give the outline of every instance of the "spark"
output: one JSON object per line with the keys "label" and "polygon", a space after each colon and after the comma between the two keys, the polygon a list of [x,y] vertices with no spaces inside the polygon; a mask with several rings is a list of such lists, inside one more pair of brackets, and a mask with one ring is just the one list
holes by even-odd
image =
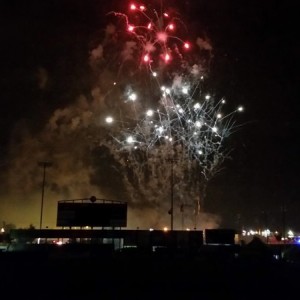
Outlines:
{"label": "spark", "polygon": [[183,87],[182,90],[183,94],[188,94],[188,88],[187,87]]}
{"label": "spark", "polygon": [[146,113],[147,116],[153,116],[154,113],[153,110],[148,110]]}
{"label": "spark", "polygon": [[131,93],[129,96],[129,100],[134,101],[137,99],[137,95],[135,93]]}
{"label": "spark", "polygon": [[128,25],[128,30],[129,32],[133,32],[134,30],[134,26],[132,25]]}
{"label": "spark", "polygon": [[109,117],[106,117],[105,121],[107,122],[105,123],[112,123],[113,122],[113,118],[111,116],[107,116]]}
{"label": "spark", "polygon": [[134,139],[132,136],[130,136],[126,138],[128,139],[126,141],[128,142],[126,143],[133,144],[135,140]]}
{"label": "spark", "polygon": [[[115,16],[124,20],[127,27],[127,31],[131,34],[131,36],[138,44],[143,62],[150,67],[154,64],[158,65],[161,57],[165,63],[168,63],[175,54],[180,57],[182,54],[177,50],[181,47],[186,50],[190,50],[191,46],[190,42],[184,40],[180,37],[174,34],[178,26],[182,25],[183,23],[178,17],[172,16],[165,12],[154,9],[147,9],[147,7],[143,5],[138,5],[134,3],[129,3],[129,14],[118,12],[110,12],[115,15]],[[149,54],[152,54],[153,59],[149,59]],[[165,19],[169,19],[166,23]]]}

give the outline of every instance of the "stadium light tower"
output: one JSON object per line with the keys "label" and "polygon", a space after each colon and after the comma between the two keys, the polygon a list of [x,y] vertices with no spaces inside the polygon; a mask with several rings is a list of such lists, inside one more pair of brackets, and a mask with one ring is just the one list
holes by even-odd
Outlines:
{"label": "stadium light tower", "polygon": [[42,189],[41,204],[40,221],[40,225],[39,227],[41,230],[42,226],[43,212],[44,196],[45,181],[46,169],[47,167],[51,167],[52,165],[52,163],[47,161],[41,161],[43,162],[38,162],[38,166],[39,166],[43,168],[43,176]]}

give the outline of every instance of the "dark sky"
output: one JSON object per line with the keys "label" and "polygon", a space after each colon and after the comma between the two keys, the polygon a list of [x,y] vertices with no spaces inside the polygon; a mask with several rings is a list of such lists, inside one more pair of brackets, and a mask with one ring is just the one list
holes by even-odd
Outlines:
{"label": "dark sky", "polygon": [[[286,213],[287,223],[292,229],[300,231],[300,220],[297,214],[300,209],[299,195],[298,143],[299,118],[297,113],[299,92],[299,60],[300,46],[297,22],[300,5],[293,1],[254,0],[250,1],[227,1],[223,0],[207,1],[163,1],[179,8],[185,15],[193,35],[205,35],[209,40],[213,48],[213,58],[208,81],[217,93],[237,105],[242,104],[245,108],[245,112],[240,121],[244,124],[232,139],[233,150],[232,160],[226,161],[224,171],[211,181],[208,192],[207,209],[222,216],[222,225],[229,227],[240,225],[251,226],[259,226],[267,224],[279,228],[282,223],[282,204],[286,204]],[[30,0],[26,1],[10,0],[2,0],[0,6],[0,34],[1,38],[0,57],[0,98],[1,104],[0,127],[0,164],[5,178],[10,171],[12,153],[18,153],[13,149],[18,140],[18,132],[26,126],[30,128],[32,136],[40,132],[55,109],[71,105],[79,95],[91,89],[91,79],[88,63],[88,53],[97,43],[97,34],[101,35],[105,22],[105,13],[113,7],[121,9],[125,1],[113,1],[103,6],[104,1],[62,0],[44,1]],[[10,222],[3,207],[0,219]],[[6,188],[3,182],[1,189],[4,196]],[[0,202],[8,202],[1,195]],[[18,209],[16,200],[14,209]]]}

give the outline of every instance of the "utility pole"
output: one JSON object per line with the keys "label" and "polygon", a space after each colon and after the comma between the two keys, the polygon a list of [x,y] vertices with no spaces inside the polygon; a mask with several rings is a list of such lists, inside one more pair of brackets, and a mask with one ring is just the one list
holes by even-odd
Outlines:
{"label": "utility pole", "polygon": [[43,162],[38,162],[38,166],[39,166],[43,168],[43,175],[42,190],[41,205],[40,220],[40,224],[39,228],[42,229],[43,210],[44,198],[45,179],[46,172],[46,168],[52,166],[52,163],[47,161],[41,161]]}

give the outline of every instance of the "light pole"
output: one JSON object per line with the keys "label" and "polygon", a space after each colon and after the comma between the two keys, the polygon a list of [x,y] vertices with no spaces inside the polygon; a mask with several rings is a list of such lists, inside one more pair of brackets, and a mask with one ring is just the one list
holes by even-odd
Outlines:
{"label": "light pole", "polygon": [[41,204],[40,221],[40,230],[42,227],[43,210],[44,195],[45,179],[46,172],[46,168],[52,166],[52,163],[47,161],[41,161],[43,162],[38,162],[38,166],[42,167],[43,169],[43,176],[42,191]]}
{"label": "light pole", "polygon": [[174,162],[172,158],[171,161],[171,180],[170,178],[171,182],[170,184],[171,186],[171,231],[173,231],[173,220],[174,208],[174,204],[173,187],[173,164]]}
{"label": "light pole", "polygon": [[170,184],[170,207],[171,205],[169,212],[171,220],[171,231],[173,231],[173,227],[174,213],[174,193],[173,189],[174,185],[174,166],[173,168],[174,160],[176,159],[171,158],[167,160],[171,163],[171,167]]}
{"label": "light pole", "polygon": [[286,241],[286,205],[284,197],[282,199],[282,234],[283,242],[285,245]]}

